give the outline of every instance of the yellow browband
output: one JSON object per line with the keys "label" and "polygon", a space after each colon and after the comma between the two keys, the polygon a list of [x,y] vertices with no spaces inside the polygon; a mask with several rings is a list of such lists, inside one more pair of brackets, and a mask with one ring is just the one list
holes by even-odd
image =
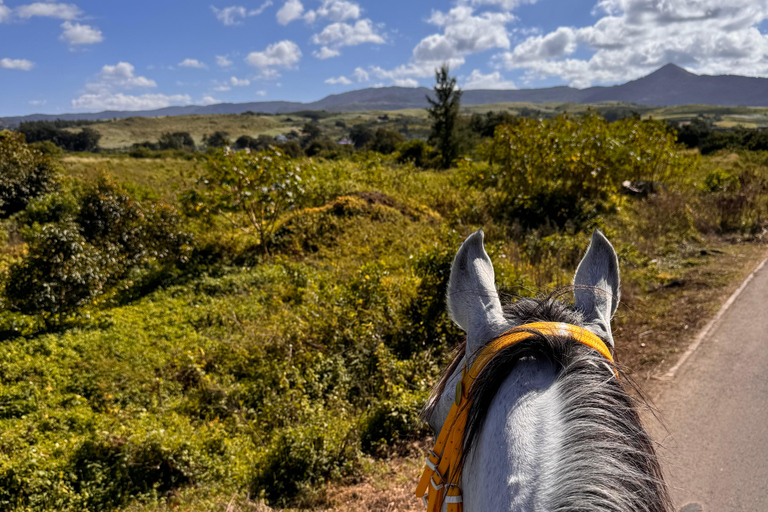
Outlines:
{"label": "yellow browband", "polygon": [[472,384],[486,365],[504,348],[539,335],[571,337],[577,341],[594,349],[612,363],[613,359],[607,346],[598,336],[587,330],[571,324],[548,322],[538,322],[523,325],[510,330],[483,348],[468,371],[465,365],[462,371],[462,377],[457,383],[455,401],[444,423],[433,450],[429,453],[424,471],[415,492],[418,497],[422,497],[427,505],[428,512],[440,512],[443,503],[446,503],[448,512],[462,512],[462,496],[460,486],[460,462],[463,451],[463,436],[471,402]]}

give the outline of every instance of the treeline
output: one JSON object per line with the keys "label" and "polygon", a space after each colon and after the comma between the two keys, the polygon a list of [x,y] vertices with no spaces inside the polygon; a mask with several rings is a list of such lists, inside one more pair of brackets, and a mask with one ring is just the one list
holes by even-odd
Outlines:
{"label": "treeline", "polygon": [[695,119],[677,128],[678,140],[690,148],[698,148],[701,154],[709,154],[722,149],[738,150],[743,149],[751,151],[763,151],[768,150],[768,130],[762,129],[749,129],[741,127],[730,129],[717,128],[707,121],[700,119]]}
{"label": "treeline", "polygon": [[98,132],[86,126],[79,132],[68,131],[67,128],[83,126],[93,123],[86,121],[58,121],[33,121],[21,123],[16,131],[23,134],[28,143],[33,143],[49,141],[66,151],[79,152],[95,152],[99,150],[99,143],[101,136]]}

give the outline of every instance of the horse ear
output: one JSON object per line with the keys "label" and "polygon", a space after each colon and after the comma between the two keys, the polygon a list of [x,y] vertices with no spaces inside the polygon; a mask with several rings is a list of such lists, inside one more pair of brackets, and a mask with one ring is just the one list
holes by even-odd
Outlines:
{"label": "horse ear", "polygon": [[495,277],[492,263],[483,246],[484,234],[482,230],[478,230],[464,241],[453,261],[448,287],[447,302],[450,315],[454,322],[467,333],[467,354],[471,355],[483,346],[486,342],[502,333],[506,328],[507,323],[504,319],[502,308],[494,282]]}
{"label": "horse ear", "polygon": [[574,278],[575,307],[583,315],[587,328],[604,337],[613,345],[610,321],[618,306],[620,299],[620,281],[618,260],[615,250],[608,240],[599,230],[595,230],[589,247],[586,254],[579,265]]}

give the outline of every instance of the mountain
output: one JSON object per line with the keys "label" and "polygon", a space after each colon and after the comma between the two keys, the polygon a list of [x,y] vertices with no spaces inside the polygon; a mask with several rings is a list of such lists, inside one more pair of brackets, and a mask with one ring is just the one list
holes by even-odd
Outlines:
{"label": "mountain", "polygon": [[[564,86],[534,89],[504,90],[466,90],[462,98],[462,105],[475,105],[507,102],[554,103],[595,103],[614,101],[651,106],[672,106],[690,104],[730,106],[768,106],[768,79],[730,75],[709,76],[693,74],[673,64],[668,64],[649,75],[620,85],[580,89]],[[220,114],[238,114],[249,111],[272,114],[297,112],[302,110],[353,111],[416,109],[427,107],[426,95],[432,91],[426,88],[381,87],[357,90],[328,96],[316,102],[306,103],[278,101],[233,104],[225,103],[206,106],[192,106],[172,107],[148,111],[110,111],[94,113],[48,115],[43,114],[0,118],[0,127],[13,127],[24,121],[49,120],[101,120],[117,118]]]}

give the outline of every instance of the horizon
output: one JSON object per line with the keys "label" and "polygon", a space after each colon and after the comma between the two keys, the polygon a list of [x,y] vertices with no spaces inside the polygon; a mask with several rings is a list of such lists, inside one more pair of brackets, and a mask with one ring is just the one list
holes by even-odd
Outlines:
{"label": "horizon", "polygon": [[263,0],[244,2],[167,1],[160,4],[139,0],[129,5],[104,4],[90,0],[73,2],[0,0],[0,87],[0,117],[154,110],[175,106],[199,106],[280,101],[308,103],[336,94],[375,87],[431,87],[435,67],[447,62],[464,90],[511,90],[566,86],[578,88],[615,85],[641,78],[670,63],[698,75],[768,76],[768,66],[761,57],[768,49],[768,7],[739,0],[724,8],[710,0],[687,2],[676,0],[648,7],[642,0],[579,0],[555,6],[554,0],[462,0],[413,4],[397,0],[385,4],[344,0]]}

